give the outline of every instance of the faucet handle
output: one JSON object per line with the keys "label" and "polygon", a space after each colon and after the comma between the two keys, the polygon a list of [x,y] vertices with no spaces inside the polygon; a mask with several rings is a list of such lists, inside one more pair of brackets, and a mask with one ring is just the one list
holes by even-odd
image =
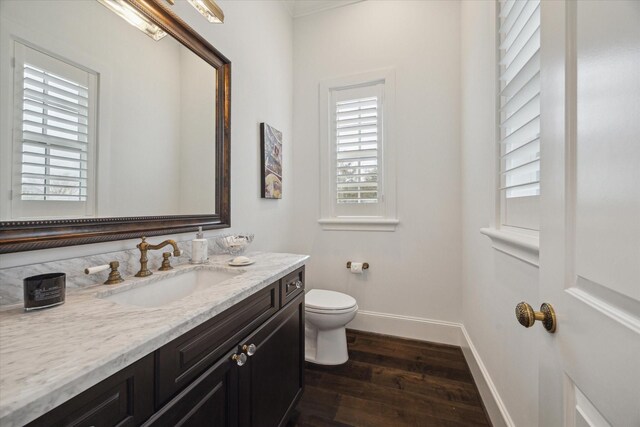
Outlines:
{"label": "faucet handle", "polygon": [[108,278],[103,284],[116,284],[121,283],[125,280],[121,276],[118,270],[119,266],[119,261],[113,261],[108,264],[93,267],[89,267],[84,270],[85,274],[92,274],[103,271],[107,269],[111,268]]}
{"label": "faucet handle", "polygon": [[94,274],[108,269],[110,266],[109,264],[106,264],[97,266],[89,267],[88,267],[84,269],[84,273],[88,275],[90,274]]}
{"label": "faucet handle", "polygon": [[163,252],[162,256],[163,258],[161,266],[158,271],[167,271],[173,269],[173,268],[170,264],[170,258],[172,254],[171,252]]}

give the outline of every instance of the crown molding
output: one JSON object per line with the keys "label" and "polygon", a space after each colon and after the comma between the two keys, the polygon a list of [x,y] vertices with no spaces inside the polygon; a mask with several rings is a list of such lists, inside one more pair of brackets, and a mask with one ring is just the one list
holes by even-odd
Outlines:
{"label": "crown molding", "polygon": [[284,2],[294,18],[298,18],[325,11],[346,6],[364,1],[365,0],[284,0]]}

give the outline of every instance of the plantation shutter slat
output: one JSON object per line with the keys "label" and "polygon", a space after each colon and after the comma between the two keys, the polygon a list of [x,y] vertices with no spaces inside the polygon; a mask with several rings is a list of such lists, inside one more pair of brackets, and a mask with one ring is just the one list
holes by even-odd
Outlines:
{"label": "plantation shutter slat", "polygon": [[20,118],[22,131],[21,136],[21,174],[21,200],[47,200],[83,202],[87,200],[88,176],[89,124],[89,91],[88,87],[45,69],[41,66],[30,64],[27,57],[23,65]]}
{"label": "plantation shutter slat", "polygon": [[525,7],[520,15],[514,24],[514,27],[502,41],[499,48],[507,51],[519,49],[522,45],[533,33],[540,24],[540,8],[539,4],[529,3]]}
{"label": "plantation shutter slat", "polygon": [[336,195],[338,204],[355,203],[378,203],[379,194],[377,162],[378,164],[380,127],[379,116],[379,98],[375,96],[336,101],[334,107],[335,132],[334,139],[336,154]]}
{"label": "plantation shutter slat", "polygon": [[78,152],[85,153],[86,142],[49,135],[36,133],[29,131],[23,131],[23,143],[35,147],[41,147],[55,149],[61,149],[68,152]]}
{"label": "plantation shutter slat", "polygon": [[52,95],[57,98],[64,99],[73,103],[86,106],[88,101],[87,97],[70,87],[52,86],[51,81],[47,81],[47,77],[45,73],[44,82],[33,79],[25,76],[24,82],[24,86],[35,90],[39,89],[48,91]]}
{"label": "plantation shutter slat", "polygon": [[499,13],[500,25],[499,29],[500,97],[500,189],[507,199],[539,195],[540,191],[540,15],[540,0],[518,0],[514,2],[508,1],[499,1]]}
{"label": "plantation shutter slat", "polygon": [[70,113],[75,116],[81,116],[86,117],[88,113],[88,108],[82,105],[45,93],[38,92],[33,89],[26,88],[23,92],[24,99],[32,100],[40,103],[39,108],[49,105],[59,108],[67,113]]}
{"label": "plantation shutter slat", "polygon": [[[83,123],[76,122],[59,117],[52,118],[51,115],[43,114],[34,111],[28,110],[22,110],[23,115],[28,116],[36,117],[42,119],[48,120],[52,123],[57,123],[65,125],[74,126],[78,127],[79,131],[85,134],[89,133],[88,132],[88,126]],[[47,109],[51,109],[50,105]],[[66,129],[65,127],[60,129]]]}
{"label": "plantation shutter slat", "polygon": [[[87,169],[83,167],[70,167],[59,165],[57,165],[53,168],[58,169],[76,171],[86,171]],[[23,160],[22,164],[24,165],[36,167],[41,167],[45,165],[44,163],[35,163]],[[66,158],[63,160],[68,161]]]}
{"label": "plantation shutter slat", "polygon": [[[21,153],[24,158],[30,157],[34,157],[44,159],[43,161],[50,160],[73,161],[79,162],[84,166],[79,167],[82,169],[87,169],[84,167],[87,163],[87,160],[71,158],[67,156],[58,156],[56,155],[39,153],[25,150],[24,145],[23,146],[23,150]],[[67,151],[73,153],[78,153],[75,151]],[[23,160],[23,163],[28,163],[28,162]]]}
{"label": "plantation shutter slat", "polygon": [[71,93],[74,93],[82,96],[87,99],[89,92],[87,88],[80,84],[74,83],[67,79],[60,78],[56,76],[51,74],[47,74],[40,70],[33,68],[26,68],[25,71],[25,75],[29,78],[37,80],[41,80],[48,79],[51,85]]}
{"label": "plantation shutter slat", "polygon": [[[513,5],[507,14],[501,19],[500,32],[503,33],[508,34],[511,30],[517,19],[525,7],[527,1],[516,0]],[[502,2],[503,7],[505,2]]]}
{"label": "plantation shutter slat", "polygon": [[[63,108],[60,108],[48,103],[47,108],[50,112],[57,113],[73,119],[80,117],[86,121],[86,114],[82,114],[81,112],[71,112],[71,113]],[[25,113],[32,114],[36,108],[38,111],[42,106],[42,102],[38,102],[27,99],[23,99],[23,107],[31,107],[22,111]],[[61,117],[55,116],[56,120]]]}
{"label": "plantation shutter slat", "polygon": [[[74,136],[87,138],[87,132],[85,131],[78,125],[74,126],[63,127],[59,125],[54,124],[54,119],[48,118],[49,123],[47,124],[41,123],[31,120],[25,118],[23,121],[23,125],[27,126],[32,129],[34,128],[38,128],[41,130],[47,130],[54,131],[58,133],[63,133]],[[76,130],[68,129],[71,127],[75,127]]]}

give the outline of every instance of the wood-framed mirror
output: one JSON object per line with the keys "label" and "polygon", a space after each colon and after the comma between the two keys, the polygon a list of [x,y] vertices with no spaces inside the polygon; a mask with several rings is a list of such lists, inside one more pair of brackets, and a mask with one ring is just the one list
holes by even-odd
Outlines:
{"label": "wood-framed mirror", "polygon": [[154,39],[126,22],[98,1],[81,2],[9,1],[0,3],[0,67],[12,67],[0,70],[0,92],[5,112],[0,121],[0,254],[193,231],[201,226],[203,230],[230,227],[230,130],[231,62],[173,12],[170,6],[159,0],[118,0],[167,34],[160,40]]}

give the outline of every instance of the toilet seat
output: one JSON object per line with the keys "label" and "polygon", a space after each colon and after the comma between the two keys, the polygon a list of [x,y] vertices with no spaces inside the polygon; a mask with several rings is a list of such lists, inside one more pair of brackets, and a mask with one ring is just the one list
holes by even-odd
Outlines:
{"label": "toilet seat", "polygon": [[347,309],[337,310],[318,309],[310,308],[306,307],[305,310],[307,313],[328,314],[326,315],[334,314],[338,314],[349,313],[357,310],[357,306],[352,307]]}
{"label": "toilet seat", "polygon": [[357,308],[356,301],[353,297],[342,293],[333,291],[316,289],[312,289],[305,295],[305,310],[316,313],[338,314],[350,312]]}

